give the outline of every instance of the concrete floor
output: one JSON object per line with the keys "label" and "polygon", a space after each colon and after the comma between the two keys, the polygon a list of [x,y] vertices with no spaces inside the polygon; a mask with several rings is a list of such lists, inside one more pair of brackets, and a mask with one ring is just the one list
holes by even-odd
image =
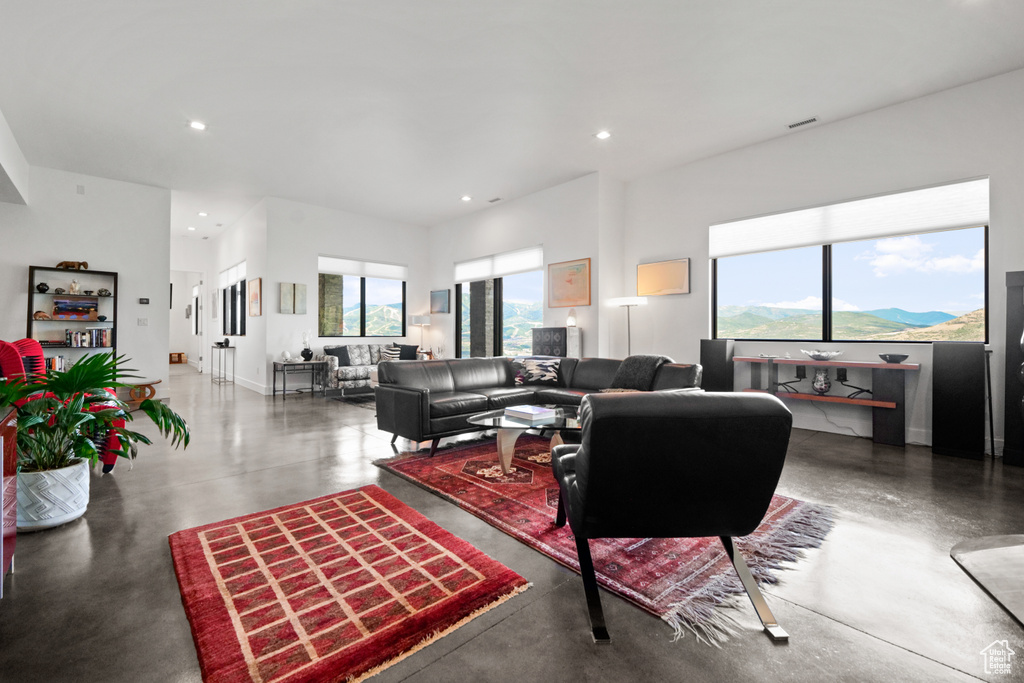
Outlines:
{"label": "concrete floor", "polygon": [[[391,455],[390,435],[377,432],[373,410],[306,395],[272,399],[237,386],[219,386],[185,366],[172,366],[169,401],[192,425],[193,443],[184,453],[159,442],[145,449],[131,472],[123,461],[111,476],[94,475],[88,515],[62,528],[18,536],[15,573],[6,577],[0,609],[0,680],[9,683],[71,681],[200,681],[198,663],[173,572],[167,538],[173,531],[374,483],[527,578],[532,588],[375,677],[377,681],[813,681],[897,681],[1024,680],[1024,632],[949,559],[948,549],[967,537],[1021,532],[1024,527],[1024,469],[933,455],[928,448],[879,446],[865,439],[796,430],[778,492],[837,508],[837,521],[830,536],[764,593],[791,641],[775,645],[763,633],[746,599],[733,611],[743,630],[720,649],[701,644],[692,635],[672,643],[670,629],[658,619],[605,592],[603,600],[614,643],[600,648],[591,642],[580,578],[451,504],[370,464],[374,459]],[[995,640],[1006,640],[1017,654],[1012,676],[985,676],[981,651]]]}

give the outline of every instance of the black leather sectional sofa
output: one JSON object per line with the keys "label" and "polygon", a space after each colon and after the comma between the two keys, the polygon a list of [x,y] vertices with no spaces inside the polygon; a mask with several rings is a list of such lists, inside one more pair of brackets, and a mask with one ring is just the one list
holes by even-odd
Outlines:
{"label": "black leather sectional sofa", "polygon": [[[557,382],[515,384],[516,373],[510,358],[495,357],[441,360],[381,362],[378,367],[379,385],[375,388],[378,428],[393,434],[392,443],[400,436],[415,441],[432,441],[431,456],[442,438],[481,429],[466,422],[471,415],[512,405],[579,405],[584,396],[612,387],[622,361],[596,358],[579,359],[565,358],[560,360]],[[665,363],[658,367],[648,390],[700,388],[701,366]]]}

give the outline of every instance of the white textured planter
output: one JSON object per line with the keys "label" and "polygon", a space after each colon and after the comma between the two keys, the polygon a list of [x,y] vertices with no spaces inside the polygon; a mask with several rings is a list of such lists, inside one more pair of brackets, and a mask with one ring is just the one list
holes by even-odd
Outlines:
{"label": "white textured planter", "polygon": [[74,464],[62,469],[37,472],[20,472],[17,476],[17,531],[35,531],[59,526],[82,516],[86,511],[89,500],[90,471],[88,461],[80,459]]}

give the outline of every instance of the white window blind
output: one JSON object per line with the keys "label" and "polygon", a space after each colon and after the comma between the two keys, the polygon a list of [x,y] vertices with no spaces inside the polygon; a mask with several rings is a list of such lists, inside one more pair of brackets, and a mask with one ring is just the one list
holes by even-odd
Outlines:
{"label": "white window blind", "polygon": [[711,226],[709,232],[709,254],[711,258],[909,234],[972,227],[989,224],[989,179],[984,178],[921,189],[855,200],[823,206],[716,224]]}
{"label": "white window blind", "polygon": [[536,246],[528,248],[489,256],[464,262],[456,263],[454,269],[454,282],[469,282],[543,269],[543,246]]}
{"label": "white window blind", "polygon": [[403,265],[380,263],[325,256],[318,256],[318,273],[326,273],[387,279],[408,280],[408,267]]}
{"label": "white window blind", "polygon": [[220,273],[218,284],[221,290],[240,281],[246,279],[246,262],[244,261]]}

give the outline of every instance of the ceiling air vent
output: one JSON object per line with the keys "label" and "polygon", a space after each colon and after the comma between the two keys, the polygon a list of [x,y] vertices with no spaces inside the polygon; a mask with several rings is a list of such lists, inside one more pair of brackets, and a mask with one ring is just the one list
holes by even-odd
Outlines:
{"label": "ceiling air vent", "polygon": [[818,121],[817,117],[811,117],[811,118],[790,124],[788,126],[789,129],[793,129],[817,122]]}
{"label": "ceiling air vent", "polygon": [[488,203],[495,203],[501,201],[501,197],[498,197],[488,200]]}

